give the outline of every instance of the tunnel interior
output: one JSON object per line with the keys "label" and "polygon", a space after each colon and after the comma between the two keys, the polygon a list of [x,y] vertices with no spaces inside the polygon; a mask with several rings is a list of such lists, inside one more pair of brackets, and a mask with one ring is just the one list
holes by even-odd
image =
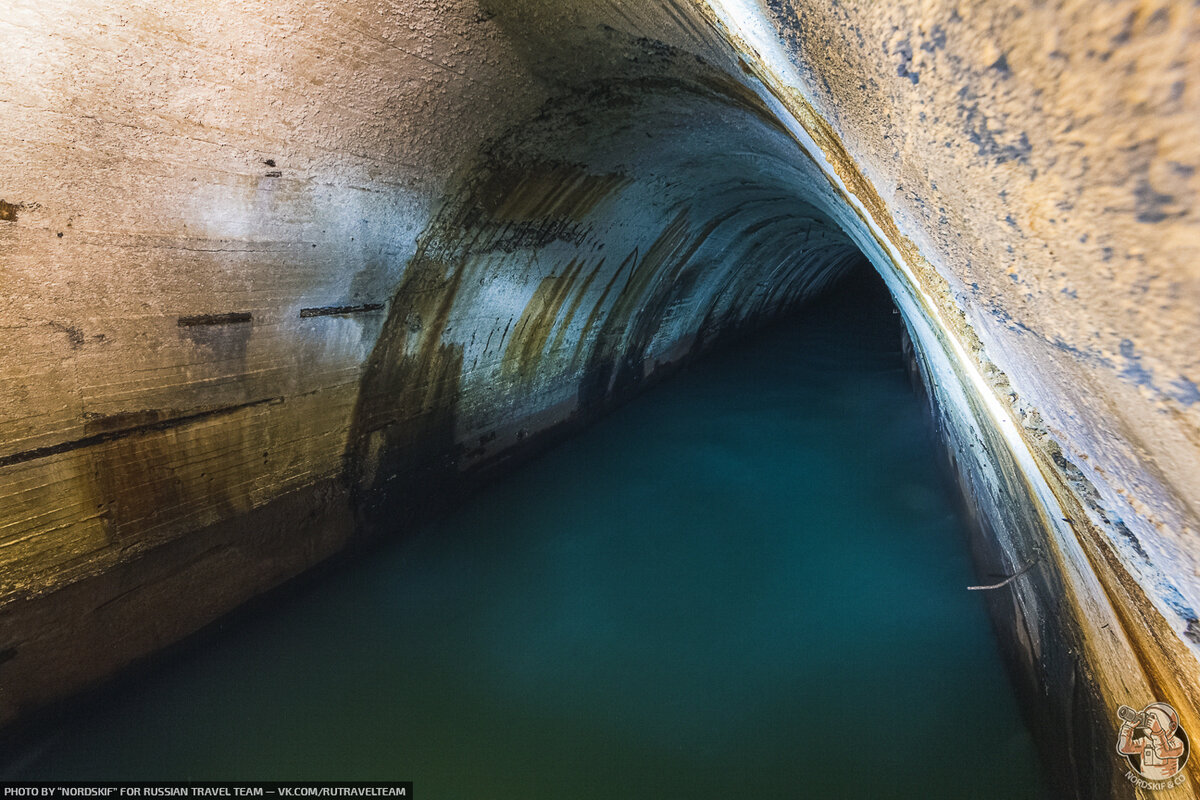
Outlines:
{"label": "tunnel interior", "polygon": [[360,514],[390,519],[407,499],[394,486],[418,479],[427,486],[459,483],[459,472],[486,469],[492,453],[509,460],[530,431],[587,419],[633,393],[655,371],[701,352],[719,338],[765,322],[817,292],[863,257],[835,219],[852,216],[808,160],[800,158],[796,140],[757,96],[727,74],[690,53],[602,28],[607,69],[564,83],[536,114],[505,132],[468,167],[433,217],[388,304],[388,313],[365,368],[345,457]]}
{"label": "tunnel interior", "polygon": [[1189,730],[1200,729],[1200,587],[1196,565],[1197,414],[1192,216],[1195,91],[1183,77],[1188,25],[1179,11],[1113,3],[1086,19],[1044,4],[885,4],[791,0],[459,0],[271,8],[246,0],[154,9],[80,0],[91,11],[64,28],[34,5],[16,7],[0,34],[15,43],[0,163],[0,243],[14,254],[4,265],[0,370],[14,389],[0,403],[0,737],[9,744],[91,691],[315,568],[413,535],[467,497],[523,476],[617,415],[664,393],[774,325],[843,308],[841,339],[869,338],[878,317],[858,317],[854,292],[895,326],[966,506],[964,527],[977,573],[1003,585],[982,594],[1017,696],[1058,797],[1123,797],[1129,784],[1112,747],[1117,705],[1169,702]]}
{"label": "tunnel interior", "polygon": [[[810,792],[859,796],[954,797],[982,770],[994,775],[974,796],[1049,798],[981,596],[964,590],[977,574],[969,561],[970,521],[939,442],[898,312],[874,269],[862,259],[811,302],[723,343],[646,393],[627,396],[621,407],[416,529],[392,522],[381,543],[323,575],[289,587],[98,695],[31,739],[0,773],[7,779],[265,779],[285,773],[299,781],[402,774],[433,796],[668,797],[703,791],[792,798],[801,783]],[[965,726],[971,730],[948,762],[915,746]],[[846,771],[848,740],[859,766]]]}

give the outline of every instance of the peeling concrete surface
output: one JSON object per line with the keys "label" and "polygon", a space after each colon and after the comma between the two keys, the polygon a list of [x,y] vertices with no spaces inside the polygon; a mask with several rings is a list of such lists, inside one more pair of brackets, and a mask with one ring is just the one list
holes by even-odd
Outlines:
{"label": "peeling concrete surface", "polygon": [[1183,4],[810,3],[805,0],[475,0],[305,4],[210,0],[172,5],[12,0],[0,23],[8,60],[0,76],[0,328],[0,652],[0,720],[11,720],[107,676],[334,553],[385,519],[423,514],[444,494],[589,419],[714,342],[807,298],[865,253],[893,289],[965,487],[978,503],[980,561],[1013,570],[1035,557],[1042,565],[992,599],[999,628],[1010,645],[1039,723],[1070,730],[1063,791],[1084,798],[1129,792],[1106,748],[1116,703],[1167,699],[1200,732],[1200,513],[1200,328],[1195,166],[1200,162],[1197,13]]}

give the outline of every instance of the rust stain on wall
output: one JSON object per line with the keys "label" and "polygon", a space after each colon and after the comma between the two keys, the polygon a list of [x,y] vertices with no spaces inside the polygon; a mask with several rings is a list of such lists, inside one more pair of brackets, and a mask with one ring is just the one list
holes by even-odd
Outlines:
{"label": "rust stain on wall", "polygon": [[[388,317],[365,368],[351,426],[344,467],[360,519],[372,523],[395,518],[392,514],[424,505],[452,473],[455,454],[455,423],[463,363],[462,346],[441,341],[466,270],[465,260],[444,261],[435,254],[440,252],[436,228],[411,260],[390,304]],[[410,494],[419,484],[421,496]]]}
{"label": "rust stain on wall", "polygon": [[[572,300],[565,313],[564,318],[550,347],[551,351],[558,351],[563,345],[571,324],[592,284],[603,268],[606,259],[601,257],[582,284],[575,292]],[[582,341],[583,334],[579,337]],[[584,332],[586,335],[586,325]]]}
{"label": "rust stain on wall", "polygon": [[539,362],[563,305],[568,297],[583,266],[582,260],[575,260],[568,263],[562,274],[550,276],[542,279],[515,326],[503,357],[502,372],[508,378],[528,382],[536,375]]}

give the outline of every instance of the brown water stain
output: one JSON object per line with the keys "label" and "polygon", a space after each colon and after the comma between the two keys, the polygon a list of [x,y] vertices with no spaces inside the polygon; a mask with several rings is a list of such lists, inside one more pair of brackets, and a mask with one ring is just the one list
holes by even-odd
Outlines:
{"label": "brown water stain", "polygon": [[[580,394],[581,407],[585,409],[596,407],[612,399],[619,399],[637,390],[645,371],[644,365],[646,349],[660,330],[669,308],[692,292],[702,274],[695,256],[716,229],[739,212],[736,207],[707,220],[700,228],[693,228],[688,209],[681,209],[662,230],[639,260],[634,252],[628,262],[633,265],[611,308],[607,312],[585,367]],[[598,315],[607,294],[607,289],[592,314]]]}
{"label": "brown water stain", "polygon": [[187,414],[188,424],[174,424],[167,410],[149,410],[92,419],[87,426],[96,432],[97,443],[88,449],[97,506],[106,521],[110,542],[117,547],[143,550],[170,538],[186,527],[227,519],[251,509],[249,491],[255,476],[255,466],[237,457],[246,450],[264,403],[249,403],[225,412]]}
{"label": "brown water stain", "polygon": [[456,420],[463,363],[463,346],[442,342],[466,267],[465,257],[450,262],[439,257],[438,231],[435,227],[410,262],[392,298],[388,316],[365,368],[345,456],[347,478],[360,521],[370,527],[394,523],[427,503],[454,473]]}
{"label": "brown water stain", "polygon": [[585,322],[577,341],[573,356],[573,361],[578,362],[581,352],[587,341],[590,332],[599,320],[606,306],[606,302],[620,277],[625,273],[626,269],[636,265],[639,255],[639,250],[635,248],[626,257],[613,275],[609,280],[597,301],[593,306]]}
{"label": "brown water stain", "polygon": [[583,261],[573,260],[566,267],[562,274],[548,276],[541,281],[523,311],[516,325],[502,359],[502,372],[506,378],[518,380],[524,383],[530,382],[535,375],[546,345],[562,307],[570,293],[576,279],[583,266]]}
{"label": "brown water stain", "polygon": [[575,293],[573,299],[568,307],[554,340],[550,347],[552,352],[561,349],[572,322],[591,286],[603,267],[606,259],[601,258]]}

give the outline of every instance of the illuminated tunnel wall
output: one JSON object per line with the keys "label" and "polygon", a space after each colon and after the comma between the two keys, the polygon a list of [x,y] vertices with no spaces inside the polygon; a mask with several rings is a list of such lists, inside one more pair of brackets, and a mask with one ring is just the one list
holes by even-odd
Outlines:
{"label": "illuminated tunnel wall", "polygon": [[400,528],[443,498],[594,416],[711,344],[806,300],[866,256],[889,286],[901,310],[951,455],[978,516],[980,569],[1023,576],[988,597],[1037,730],[1067,792],[1104,797],[1128,789],[1111,754],[1117,704],[1168,700],[1197,732],[1200,439],[1195,197],[1197,19],[1181,6],[1059,4],[550,0],[365,3],[218,0],[170,5],[64,1],[14,4],[0,21],[7,62],[0,76],[0,249],[0,365],[6,389],[0,403],[0,719],[14,721],[103,679],[383,527]]}

